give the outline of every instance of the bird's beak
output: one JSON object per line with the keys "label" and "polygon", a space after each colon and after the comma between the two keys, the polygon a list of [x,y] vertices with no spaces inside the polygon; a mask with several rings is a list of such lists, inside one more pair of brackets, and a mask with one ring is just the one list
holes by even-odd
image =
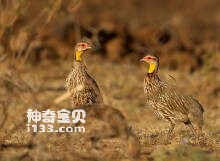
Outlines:
{"label": "bird's beak", "polygon": [[86,51],[92,48],[91,46],[87,46],[82,50]]}
{"label": "bird's beak", "polygon": [[92,48],[91,46],[88,46],[84,49],[87,50],[88,50]]}
{"label": "bird's beak", "polygon": [[141,59],[140,60],[140,61],[144,61],[145,63],[145,59],[143,58]]}
{"label": "bird's beak", "polygon": [[92,45],[91,47],[88,43],[86,48],[89,49],[93,48],[92,47]]}

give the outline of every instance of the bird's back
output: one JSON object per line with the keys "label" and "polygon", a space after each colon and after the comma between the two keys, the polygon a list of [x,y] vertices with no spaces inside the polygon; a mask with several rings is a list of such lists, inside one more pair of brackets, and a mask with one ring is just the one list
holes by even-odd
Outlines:
{"label": "bird's back", "polygon": [[186,122],[189,120],[188,115],[192,113],[201,115],[204,111],[202,107],[197,100],[196,101],[193,97],[186,95],[185,95],[180,92],[174,87],[162,81],[157,77],[156,78],[149,81],[149,77],[145,79],[145,94],[147,97],[147,101],[149,104],[154,110],[157,115],[161,117],[166,119],[175,121]]}

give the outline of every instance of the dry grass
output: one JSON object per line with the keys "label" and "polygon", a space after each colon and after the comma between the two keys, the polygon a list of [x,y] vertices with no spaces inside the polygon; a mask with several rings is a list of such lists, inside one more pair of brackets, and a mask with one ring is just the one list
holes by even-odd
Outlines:
{"label": "dry grass", "polygon": [[[52,134],[46,133],[38,133],[35,135],[26,132],[26,125],[27,121],[26,116],[27,109],[31,106],[40,110],[49,108],[54,109],[58,109],[70,107],[70,101],[68,100],[56,106],[50,105],[50,101],[65,92],[64,87],[64,80],[71,66],[71,62],[69,59],[67,63],[62,61],[50,63],[42,63],[35,67],[26,65],[18,69],[8,68],[5,64],[1,64],[1,83],[1,115],[4,116],[1,120],[1,125],[0,140],[1,146],[0,155],[3,160],[101,160],[133,160],[130,156],[127,146],[127,141],[118,136],[114,138],[104,138],[99,140],[95,147],[87,138],[104,131],[105,122],[92,118],[92,125],[86,128],[91,132],[85,135],[81,135],[76,133],[64,134],[56,133]],[[211,72],[201,77],[201,72],[198,71],[191,75],[184,73],[173,72],[162,68],[160,73],[161,77],[171,83],[174,81],[169,78],[168,74],[174,76],[178,85],[182,91],[193,94],[199,99],[204,106],[205,110],[205,116],[204,135],[198,144],[195,141],[189,130],[182,125],[178,126],[169,145],[164,145],[167,124],[161,120],[157,120],[152,114],[148,107],[145,106],[145,100],[143,95],[142,80],[145,72],[144,68],[128,64],[114,64],[96,56],[88,55],[87,65],[91,74],[95,77],[100,85],[106,103],[114,107],[123,113],[127,119],[127,123],[138,137],[141,144],[141,155],[139,160],[205,160],[218,160],[220,151],[219,146],[220,137],[218,127],[220,126],[219,113],[219,96],[214,93],[219,84],[219,76]],[[120,126],[120,123],[114,126]]]}

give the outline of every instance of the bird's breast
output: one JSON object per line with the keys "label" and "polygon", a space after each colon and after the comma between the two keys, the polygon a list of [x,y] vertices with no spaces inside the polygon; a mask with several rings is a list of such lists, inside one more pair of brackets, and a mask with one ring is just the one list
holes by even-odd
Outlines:
{"label": "bird's breast", "polygon": [[81,84],[80,84],[76,85],[76,87],[74,88],[74,92],[79,92],[84,90],[85,88],[85,86]]}

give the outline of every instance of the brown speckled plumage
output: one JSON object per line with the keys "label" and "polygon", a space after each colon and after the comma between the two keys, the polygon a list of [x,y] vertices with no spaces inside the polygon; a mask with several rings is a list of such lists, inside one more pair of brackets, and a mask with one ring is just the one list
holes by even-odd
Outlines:
{"label": "brown speckled plumage", "polygon": [[[201,132],[203,123],[203,114],[204,110],[200,103],[195,99],[191,96],[185,95],[180,92],[174,87],[160,80],[157,74],[157,72],[159,64],[159,59],[156,57],[154,57],[155,60],[157,65],[155,71],[152,73],[147,73],[147,74],[144,80],[144,92],[146,97],[147,103],[158,117],[166,120],[169,121],[170,125],[170,130],[169,128],[168,136],[170,135],[173,130],[175,126],[176,122],[183,122],[184,124],[189,126],[194,133],[195,133],[194,127],[192,123],[196,126],[198,131]],[[145,58],[148,63],[148,58]]]}
{"label": "brown speckled plumage", "polygon": [[74,60],[72,69],[66,80],[66,86],[67,90],[71,93],[72,99],[72,106],[79,106],[92,104],[96,103],[102,103],[103,101],[100,92],[99,88],[95,80],[87,73],[87,69],[85,65],[82,61],[78,61]]}

